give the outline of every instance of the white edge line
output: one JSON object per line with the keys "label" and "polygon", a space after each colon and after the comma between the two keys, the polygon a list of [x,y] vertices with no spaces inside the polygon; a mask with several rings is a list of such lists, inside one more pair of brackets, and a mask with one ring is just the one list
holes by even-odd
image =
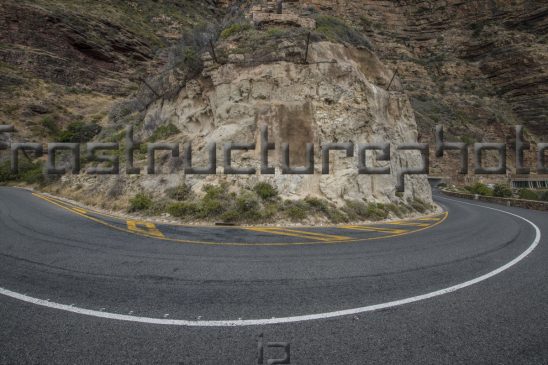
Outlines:
{"label": "white edge line", "polygon": [[506,264],[488,273],[468,281],[442,289],[428,293],[403,299],[351,309],[315,314],[288,317],[264,319],[238,320],[216,320],[212,321],[202,320],[187,320],[165,319],[124,315],[81,308],[52,302],[32,297],[5,289],[0,287],[0,294],[29,303],[79,314],[101,318],[142,323],[164,325],[188,326],[193,327],[225,327],[281,324],[332,318],[362,313],[399,306],[428,299],[450,293],[473,285],[495,276],[515,265],[531,253],[539,244],[541,237],[540,229],[531,221],[516,214],[499,209],[460,201],[443,197],[439,198],[501,212],[518,218],[530,224],[535,229],[535,238],[531,245],[521,254]]}

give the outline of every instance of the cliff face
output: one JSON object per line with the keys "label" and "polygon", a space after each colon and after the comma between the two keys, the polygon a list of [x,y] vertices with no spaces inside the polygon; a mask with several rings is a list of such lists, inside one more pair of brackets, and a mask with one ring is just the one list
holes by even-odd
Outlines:
{"label": "cliff face", "polygon": [[[348,19],[360,27],[373,40],[380,58],[400,71],[404,88],[414,97],[423,95],[437,97],[464,111],[466,104],[476,99],[495,99],[509,107],[515,118],[528,123],[531,131],[537,135],[545,137],[548,131],[544,120],[547,77],[546,68],[547,49],[546,36],[548,28],[548,7],[544,1],[512,1],[498,0],[478,2],[457,0],[451,1],[350,1],[340,0],[335,2],[325,1],[312,1],[321,9]],[[494,119],[493,111],[483,105],[479,105],[487,112],[474,120],[480,123]],[[457,104],[456,96],[460,96],[461,106]]]}
{"label": "cliff face", "polygon": [[14,124],[17,128],[19,138],[37,140],[56,139],[58,132],[73,122],[105,124],[114,101],[127,97],[139,87],[140,79],[165,62],[164,48],[180,38],[182,33],[207,17],[215,16],[218,9],[206,1],[199,4],[189,1],[108,1],[26,0],[18,1],[4,0],[0,4],[0,124]]}
{"label": "cliff face", "polygon": [[[121,128],[134,123],[138,137],[144,141],[167,140],[193,143],[196,164],[205,163],[204,146],[209,142],[257,142],[259,126],[266,125],[278,149],[272,153],[271,160],[278,164],[282,142],[291,144],[291,162],[300,165],[303,161],[305,142],[316,143],[316,169],[321,167],[319,148],[324,142],[373,142],[385,140],[395,145],[416,140],[433,143],[433,126],[443,124],[448,140],[475,141],[507,141],[512,148],[511,129],[516,124],[526,125],[526,138],[532,141],[548,140],[546,114],[547,88],[547,5],[543,1],[521,0],[460,1],[284,0],[283,14],[276,14],[276,1],[116,1],[76,2],[61,0],[8,0],[0,3],[0,118],[3,124],[16,124],[19,139],[43,141],[71,137],[73,121],[103,132],[94,139],[119,140]],[[197,192],[208,182],[230,180],[236,188],[262,180],[272,181],[286,197],[323,196],[332,201],[361,198],[379,201],[396,200],[394,173],[402,166],[419,164],[418,155],[393,152],[392,176],[357,176],[356,158],[344,158],[342,152],[332,153],[332,175],[289,176],[217,177],[202,178],[177,174],[120,179],[98,178],[65,178],[84,186],[85,193],[123,189],[126,197],[139,189],[158,191],[187,180]],[[441,160],[431,157],[431,173],[456,176],[457,158],[447,157]],[[430,194],[425,178],[410,178],[405,194],[428,201]],[[258,160],[258,152],[235,153],[235,159],[246,165]],[[164,171],[180,171],[182,161],[164,161]],[[214,62],[207,40],[220,34]],[[306,36],[311,31],[309,62],[303,64]],[[395,70],[398,74],[387,91]],[[136,158],[144,164],[143,153]]]}
{"label": "cliff face", "polygon": [[[388,202],[399,199],[395,196],[396,172],[407,166],[421,166],[418,153],[395,151],[395,146],[416,141],[417,131],[412,109],[408,99],[404,93],[386,91],[381,85],[389,84],[392,74],[371,51],[352,48],[328,42],[321,42],[310,45],[308,64],[277,62],[245,67],[237,64],[211,65],[203,72],[202,77],[188,84],[175,99],[157,101],[149,109],[144,121],[144,130],[154,131],[160,124],[171,123],[182,132],[169,139],[176,142],[191,142],[194,149],[193,160],[198,166],[207,165],[207,143],[259,143],[259,128],[264,125],[268,127],[270,139],[277,147],[269,158],[277,169],[276,176],[212,176],[205,178],[187,175],[186,180],[199,192],[203,184],[226,180],[236,190],[253,185],[256,181],[267,181],[278,187],[281,196],[302,198],[313,194],[336,202],[348,199]],[[332,153],[330,175],[321,175],[321,159],[320,146],[336,142],[348,142],[361,143],[391,142],[393,148],[392,175],[358,175],[357,155],[348,159],[342,151]],[[303,166],[305,162],[305,143],[315,143],[315,175],[282,175],[280,171],[281,149],[282,142],[290,144],[290,161],[293,166]],[[405,196],[431,202],[430,190],[425,177],[411,177],[407,182]],[[235,165],[254,166],[259,170],[260,154],[258,150],[245,153],[235,153]],[[372,156],[368,156],[368,164],[373,167]],[[337,60],[333,64],[325,60]]]}
{"label": "cliff face", "polygon": [[[543,1],[517,0],[466,1],[460,0],[434,1],[311,1],[320,11],[339,16],[359,27],[372,40],[379,58],[394,70],[398,70],[404,91],[410,96],[422,140],[432,142],[432,131],[435,124],[443,124],[450,139],[468,142],[495,141],[508,141],[511,145],[512,125],[525,124],[528,139],[535,142],[548,140],[548,125],[546,115],[548,75],[547,70],[548,46],[547,41],[548,19],[548,5]],[[432,158],[434,173],[452,174],[456,179],[453,166],[458,160],[447,159],[441,162]]]}

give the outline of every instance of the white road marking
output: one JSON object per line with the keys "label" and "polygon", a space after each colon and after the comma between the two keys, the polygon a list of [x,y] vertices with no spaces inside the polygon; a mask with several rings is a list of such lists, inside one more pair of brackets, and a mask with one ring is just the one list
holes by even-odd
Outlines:
{"label": "white road marking", "polygon": [[494,277],[515,265],[531,253],[539,244],[541,237],[540,229],[531,221],[514,213],[507,212],[503,210],[471,203],[463,202],[447,198],[439,197],[448,200],[501,212],[518,218],[530,224],[535,229],[535,238],[529,247],[517,257],[504,265],[488,273],[468,281],[452,286],[428,293],[403,299],[372,305],[350,309],[323,313],[278,318],[239,320],[178,320],[174,319],[142,317],[105,312],[81,308],[42,300],[2,288],[0,288],[0,294],[29,303],[79,314],[108,319],[162,325],[190,326],[195,327],[226,327],[279,324],[325,319],[362,313],[399,306],[432,298],[457,291]]}

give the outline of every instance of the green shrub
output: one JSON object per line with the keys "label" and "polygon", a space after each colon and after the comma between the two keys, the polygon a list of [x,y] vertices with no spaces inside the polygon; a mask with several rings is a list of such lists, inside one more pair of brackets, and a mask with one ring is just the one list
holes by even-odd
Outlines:
{"label": "green shrub", "polygon": [[203,198],[200,203],[199,208],[199,217],[204,218],[213,218],[223,213],[226,209],[225,203],[217,198]]}
{"label": "green shrub", "polygon": [[274,217],[281,210],[280,203],[276,201],[277,202],[270,202],[265,204],[261,212],[261,218],[264,219],[268,219]]}
{"label": "green shrub", "polygon": [[28,184],[40,184],[40,185],[45,183],[45,177],[43,169],[42,164],[38,163],[27,163],[25,164],[21,164],[20,168],[19,179],[24,182]]}
{"label": "green shrub", "polygon": [[101,127],[97,124],[93,123],[87,124],[83,122],[79,121],[78,122],[74,122],[68,125],[68,127],[59,134],[58,139],[60,142],[75,143],[85,143],[91,140],[100,133]]}
{"label": "green shrub", "polygon": [[59,132],[59,128],[55,120],[52,116],[48,115],[49,116],[44,116],[41,123],[42,125],[50,135],[57,135]]}
{"label": "green shrub", "polygon": [[223,39],[229,38],[231,36],[245,31],[251,28],[251,25],[248,23],[234,23],[226,28],[220,33],[220,37]]}
{"label": "green shrub", "polygon": [[260,214],[260,204],[256,196],[249,192],[244,192],[237,197],[236,202],[236,208],[238,213],[244,218],[255,220],[259,218]]}
{"label": "green shrub", "polygon": [[130,212],[143,211],[148,209],[151,208],[151,207],[153,203],[151,198],[147,195],[143,193],[137,193],[131,200],[130,198],[128,210]]}
{"label": "green shrub", "polygon": [[496,197],[511,197],[512,195],[512,190],[507,186],[503,184],[496,184],[493,189],[493,195]]}
{"label": "green shrub", "polygon": [[539,194],[539,200],[546,201],[548,201],[548,191],[544,191],[540,193]]}
{"label": "green shrub", "polygon": [[27,160],[22,160],[19,164],[19,170],[17,174],[13,173],[11,170],[11,165],[10,161],[4,161],[0,166],[0,183],[15,182],[24,182],[28,184],[44,184],[46,180],[45,177],[42,164],[37,162],[38,163],[31,162]]}
{"label": "green shrub", "polygon": [[141,143],[140,145],[139,143],[139,147],[136,151],[140,156],[140,158],[146,158],[148,153],[148,145],[145,143]]}
{"label": "green shrub", "polygon": [[347,24],[342,20],[333,16],[323,15],[316,16],[316,32],[320,34],[329,40],[335,42],[345,42],[355,46],[362,46],[371,49],[372,47],[367,37]]}
{"label": "green shrub", "polygon": [[295,205],[287,209],[287,216],[292,220],[296,221],[305,219],[307,216],[306,210],[304,209],[300,206]]}
{"label": "green shrub", "polygon": [[536,192],[533,191],[529,189],[520,189],[518,194],[520,199],[531,200],[538,200],[539,198],[539,197]]}
{"label": "green shrub", "polygon": [[7,182],[16,180],[17,176],[11,172],[11,166],[10,161],[5,161],[0,164],[0,183],[5,183]]}
{"label": "green shrub", "polygon": [[170,204],[167,208],[167,212],[172,216],[181,218],[194,217],[199,210],[199,208],[196,203],[190,202],[181,202],[177,203]]}
{"label": "green shrub", "polygon": [[275,197],[279,194],[278,193],[277,189],[268,183],[264,182],[259,182],[252,188],[255,192],[261,199],[265,200],[270,199]]}
{"label": "green shrub", "polygon": [[221,198],[226,195],[227,190],[227,186],[223,184],[219,185],[207,185],[203,186],[202,190],[206,193],[204,197],[204,199],[217,199]]}
{"label": "green shrub", "polygon": [[349,220],[349,216],[345,214],[338,209],[333,207],[332,207],[327,210],[326,214],[330,221],[335,224],[339,223],[348,222]]}
{"label": "green shrub", "polygon": [[124,141],[126,135],[126,131],[124,130],[120,130],[122,131],[119,131],[114,134],[109,138],[110,142],[116,142],[120,143],[120,142]]}
{"label": "green shrub", "polygon": [[169,137],[176,134],[180,133],[180,131],[176,126],[171,123],[168,123],[168,124],[157,127],[150,138],[150,142],[155,142],[159,140],[164,140]]}
{"label": "green shrub", "polygon": [[392,203],[390,203],[386,205],[386,209],[397,217],[402,217],[406,214],[405,213],[403,209],[402,206]]}
{"label": "green shrub", "polygon": [[423,213],[427,211],[431,208],[429,204],[417,198],[414,198],[410,203],[411,208],[420,213]]}
{"label": "green shrub", "polygon": [[493,190],[483,183],[478,182],[470,186],[465,187],[466,190],[473,194],[477,194],[487,196],[492,196],[493,194]]}
{"label": "green shrub", "polygon": [[241,220],[241,216],[239,212],[235,209],[230,209],[222,214],[220,217],[223,222],[232,223],[237,222]]}
{"label": "green shrub", "polygon": [[348,215],[352,220],[359,219],[364,219],[369,218],[370,212],[369,205],[361,201],[353,201],[347,200],[345,206],[343,209]]}
{"label": "green shrub", "polygon": [[379,220],[386,219],[388,216],[388,211],[384,209],[384,207],[382,204],[368,203],[367,217],[372,220]]}
{"label": "green shrub", "polygon": [[167,189],[165,193],[171,199],[179,201],[187,200],[190,197],[192,192],[190,187],[184,183],[183,183],[178,186],[173,188],[171,188]]}
{"label": "green shrub", "polygon": [[283,29],[274,27],[273,28],[269,28],[267,31],[268,36],[273,37],[281,37],[286,35],[287,33],[288,32]]}
{"label": "green shrub", "polygon": [[227,210],[229,206],[229,197],[226,193],[227,186],[223,185],[205,185],[202,190],[206,193],[199,203],[199,208],[198,217],[203,218],[213,218],[219,216]]}
{"label": "green shrub", "polygon": [[182,53],[182,62],[188,70],[188,74],[193,77],[198,74],[203,70],[203,65],[202,60],[199,54],[200,51],[198,49],[189,47],[184,49]]}
{"label": "green shrub", "polygon": [[307,204],[302,201],[285,201],[284,204],[283,209],[288,218],[294,221],[304,220],[308,216],[308,208]]}
{"label": "green shrub", "polygon": [[329,204],[326,200],[317,198],[315,197],[307,196],[304,200],[305,203],[309,205],[310,208],[315,211],[324,213],[328,212],[329,208]]}
{"label": "green shrub", "polygon": [[151,205],[147,210],[147,214],[152,215],[160,215],[166,212],[167,211],[170,204],[170,202],[165,199],[158,200],[160,201],[153,200]]}

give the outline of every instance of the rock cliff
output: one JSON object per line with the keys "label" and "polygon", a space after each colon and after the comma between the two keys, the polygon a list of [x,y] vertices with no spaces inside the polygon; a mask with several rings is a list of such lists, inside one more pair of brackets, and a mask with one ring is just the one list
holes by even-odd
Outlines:
{"label": "rock cliff", "polygon": [[[340,151],[332,153],[331,175],[321,175],[320,147],[327,142],[365,142],[390,141],[394,147],[403,142],[433,142],[433,125],[444,124],[447,139],[468,142],[507,141],[512,150],[512,125],[525,124],[526,138],[534,143],[548,140],[545,107],[547,99],[546,40],[548,6],[542,1],[517,0],[467,1],[415,1],[285,0],[280,15],[276,1],[120,1],[74,2],[62,0],[8,0],[0,3],[0,119],[3,124],[15,124],[20,140],[121,140],[121,130],[131,123],[142,142],[165,140],[182,143],[193,141],[195,164],[205,164],[205,144],[216,139],[220,166],[222,160],[221,145],[225,142],[257,142],[259,126],[266,125],[277,149],[270,154],[279,172],[274,176],[227,177],[222,175],[203,177],[182,175],[182,161],[161,157],[160,169],[170,174],[157,176],[87,177],[65,177],[63,188],[85,196],[103,194],[124,200],[141,189],[161,195],[163,191],[186,180],[197,194],[207,183],[229,181],[236,190],[263,180],[275,184],[286,199],[314,195],[336,202],[355,199],[384,202],[417,198],[430,202],[429,188],[424,178],[410,177],[404,198],[394,193],[395,173],[400,167],[419,164],[418,154],[392,151],[392,176],[357,176],[356,157],[348,158]],[[279,175],[280,146],[284,142],[289,142],[292,164],[302,164],[307,141],[315,144],[316,174],[304,176]],[[456,158],[430,159],[433,174],[451,175],[457,182]],[[260,152],[233,153],[241,165],[257,163]],[[137,153],[137,163],[143,167],[145,155],[142,150]]]}
{"label": "rock cliff", "polygon": [[[319,11],[340,17],[352,23],[371,39],[379,58],[399,74],[403,88],[410,98],[417,121],[421,140],[432,143],[433,125],[443,124],[449,139],[467,142],[508,142],[512,149],[513,126],[520,123],[526,127],[526,137],[533,143],[548,140],[548,124],[546,120],[548,73],[546,68],[548,53],[547,35],[548,25],[548,7],[545,1],[509,0],[475,1],[454,0],[440,1],[354,1],[344,0],[330,1],[314,0],[304,2],[312,5]],[[463,178],[456,175],[457,159],[447,158],[441,161],[432,158],[433,173],[452,176],[456,181]],[[509,158],[513,157],[510,149]]]}
{"label": "rock cliff", "polygon": [[[272,165],[278,168],[275,176],[214,176],[206,177],[188,176],[187,180],[198,192],[204,184],[226,179],[236,189],[248,186],[259,180],[272,182],[284,197],[303,197],[315,195],[334,201],[355,199],[386,202],[399,199],[395,196],[396,172],[407,166],[421,166],[421,161],[418,152],[395,151],[395,147],[404,143],[416,142],[417,131],[412,108],[406,95],[397,91],[390,92],[385,89],[393,74],[381,63],[372,51],[357,49],[329,42],[317,42],[310,46],[307,64],[280,62],[247,66],[237,64],[213,65],[204,71],[201,77],[191,82],[173,99],[157,101],[149,107],[143,128],[151,133],[163,124],[172,123],[181,133],[173,136],[168,140],[181,143],[193,142],[193,162],[202,167],[207,164],[207,144],[217,141],[219,148],[226,142],[259,144],[259,130],[262,125],[268,126],[270,139],[277,147],[271,155]],[[320,145],[337,142],[347,142],[360,143],[373,143],[390,142],[392,147],[391,175],[358,175],[357,154],[352,158],[346,157],[344,152],[332,152],[330,175],[321,175]],[[315,143],[315,175],[282,175],[280,166],[282,142],[290,144],[290,161],[295,166],[305,165],[305,143]],[[425,177],[407,177],[405,196],[431,201],[430,190]],[[260,154],[258,150],[234,155],[242,165],[259,167]],[[372,156],[368,155],[368,164],[373,165]]]}

